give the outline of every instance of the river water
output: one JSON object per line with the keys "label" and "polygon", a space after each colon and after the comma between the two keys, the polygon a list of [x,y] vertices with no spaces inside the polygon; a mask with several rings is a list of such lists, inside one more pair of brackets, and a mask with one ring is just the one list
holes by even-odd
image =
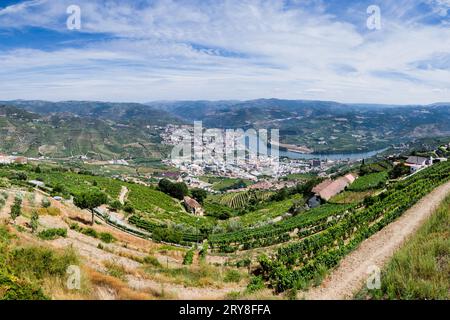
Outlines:
{"label": "river water", "polygon": [[310,160],[308,159],[331,160],[358,160],[367,159],[372,157],[387,150],[387,148],[383,149],[365,152],[354,153],[350,153],[320,154],[316,153],[304,154],[295,152],[287,151],[279,151],[280,157],[285,157],[293,159],[303,159]]}
{"label": "river water", "polygon": [[[286,157],[292,159],[306,159],[304,160],[318,159],[323,161],[326,160],[350,160],[354,161],[371,158],[372,157],[389,149],[387,147],[382,149],[376,150],[363,152],[345,153],[331,153],[327,154],[315,153],[302,153],[289,151],[285,151],[279,150],[278,152],[280,157]],[[259,152],[259,146],[267,144],[267,140],[263,140],[258,136],[250,135],[256,142],[253,144],[249,143],[249,139],[245,139],[246,148],[252,152]],[[270,147],[268,147],[266,151],[268,155],[272,154]]]}

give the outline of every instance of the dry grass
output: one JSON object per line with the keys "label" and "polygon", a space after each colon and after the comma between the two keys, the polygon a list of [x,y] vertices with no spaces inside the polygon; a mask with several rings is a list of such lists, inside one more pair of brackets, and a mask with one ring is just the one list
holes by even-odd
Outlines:
{"label": "dry grass", "polygon": [[[91,284],[93,293],[93,297],[97,299],[105,299],[128,300],[148,300],[157,298],[160,293],[139,291],[134,290],[128,287],[128,285],[122,280],[110,275],[103,274],[99,272],[92,269],[87,269],[86,272],[88,278]],[[109,292],[109,297],[101,294],[105,292]]]}

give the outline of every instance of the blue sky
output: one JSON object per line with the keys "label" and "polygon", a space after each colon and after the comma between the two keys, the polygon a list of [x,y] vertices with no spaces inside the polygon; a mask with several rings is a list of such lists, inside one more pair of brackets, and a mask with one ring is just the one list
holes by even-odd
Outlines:
{"label": "blue sky", "polygon": [[[129,101],[175,100],[278,98],[332,100],[344,102],[423,104],[450,100],[450,0],[372,0],[368,1],[320,0],[134,0],[40,0],[18,1],[0,1],[0,100],[19,99]],[[81,8],[81,30],[67,30],[67,6],[76,4]],[[381,9],[381,30],[369,30],[365,24],[368,18],[367,9],[372,4]]]}

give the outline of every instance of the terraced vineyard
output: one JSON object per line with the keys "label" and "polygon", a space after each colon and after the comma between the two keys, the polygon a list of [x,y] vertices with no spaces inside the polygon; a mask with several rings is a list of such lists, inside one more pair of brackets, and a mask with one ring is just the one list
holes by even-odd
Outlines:
{"label": "terraced vineyard", "polygon": [[296,242],[280,248],[271,256],[262,256],[259,260],[262,273],[268,284],[278,292],[303,286],[325,270],[332,268],[338,264],[341,258],[357,247],[360,243],[400,216],[423,197],[437,187],[450,179],[450,162],[442,162],[422,171],[406,180],[398,182],[388,187],[387,191],[371,199],[367,207],[357,207],[349,208],[339,221],[328,227],[322,232],[313,234]]}
{"label": "terraced vineyard", "polygon": [[[129,191],[127,195],[127,200],[132,207],[139,213],[141,219],[162,226],[169,224],[184,224],[191,227],[194,234],[197,227],[209,222],[207,218],[201,218],[199,223],[198,218],[188,214],[183,208],[181,204],[176,200],[154,188],[138,184],[129,183],[107,177],[90,175],[58,170],[50,170],[46,169],[41,172],[35,172],[28,166],[21,167],[4,167],[0,172],[0,176],[10,177],[21,173],[25,175],[28,180],[40,180],[45,183],[46,187],[57,188],[60,194],[69,197],[77,194],[90,188],[98,188],[105,192],[111,200],[118,199],[122,186],[126,186]],[[17,181],[25,186],[27,185],[25,181]]]}
{"label": "terraced vineyard", "polygon": [[[311,210],[304,214],[289,218],[276,223],[257,228],[249,229],[231,233],[210,235],[209,240],[212,247],[224,252],[231,252],[243,249],[248,249],[267,246],[288,241],[296,237],[303,237],[323,230],[334,224],[346,215],[351,207],[350,205],[335,205],[327,204]],[[295,236],[290,234],[295,232]]]}
{"label": "terraced vineyard", "polygon": [[255,203],[269,199],[273,192],[267,191],[260,191],[254,190],[256,191],[251,191],[233,192],[227,193],[218,197],[217,202],[221,204],[229,207],[233,209],[239,209],[245,207],[251,203]]}
{"label": "terraced vineyard", "polygon": [[384,185],[388,178],[388,174],[387,171],[381,171],[383,172],[379,172],[366,175],[360,177],[352,184],[348,187],[349,192],[350,191],[364,191],[378,188]]}

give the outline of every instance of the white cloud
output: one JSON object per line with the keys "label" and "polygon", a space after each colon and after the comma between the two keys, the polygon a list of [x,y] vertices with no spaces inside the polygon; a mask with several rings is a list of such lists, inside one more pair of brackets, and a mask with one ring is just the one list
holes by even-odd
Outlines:
{"label": "white cloud", "polygon": [[[438,24],[428,25],[418,23],[424,16],[419,12],[411,16],[414,7],[409,0],[382,5],[383,27],[381,31],[367,31],[345,19],[341,20],[326,12],[326,2],[319,2],[320,7],[312,12],[301,6],[286,8],[281,1],[247,0],[192,2],[156,1],[151,5],[137,9],[133,2],[119,1],[102,2],[77,0],[82,11],[83,31],[94,35],[106,33],[112,36],[101,41],[89,42],[78,48],[63,46],[53,51],[18,49],[0,52],[0,80],[8,84],[0,88],[0,98],[87,99],[146,101],[155,99],[243,99],[265,97],[322,99],[355,102],[426,103],[450,99],[449,90],[434,90],[449,87],[450,70],[443,68],[438,70],[415,67],[415,62],[430,59],[437,53],[450,53],[450,29]],[[55,5],[53,1],[26,5],[3,10],[10,10],[0,20],[0,28],[38,26],[64,32],[65,6],[72,3],[62,0]],[[352,15],[361,14],[361,21],[365,21],[366,12],[358,7],[351,10]],[[441,6],[448,0],[436,0]]]}

